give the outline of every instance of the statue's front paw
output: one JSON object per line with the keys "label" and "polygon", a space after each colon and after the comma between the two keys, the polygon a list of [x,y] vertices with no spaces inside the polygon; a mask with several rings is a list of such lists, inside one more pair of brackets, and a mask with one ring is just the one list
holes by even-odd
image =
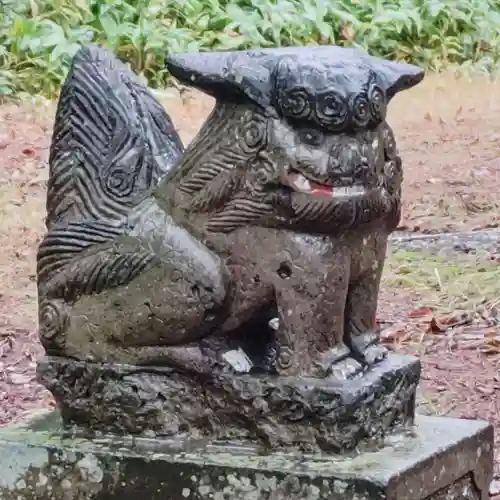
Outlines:
{"label": "statue's front paw", "polygon": [[314,375],[323,378],[328,377],[332,377],[339,380],[346,380],[352,378],[363,371],[363,366],[351,356],[351,351],[346,345],[342,343],[326,351],[319,353],[314,362],[314,366],[315,370]]}
{"label": "statue's front paw", "polygon": [[360,334],[351,336],[349,340],[351,355],[361,363],[367,366],[373,365],[383,360],[387,356],[388,350],[387,348],[379,343],[379,334],[374,331],[371,331]]}
{"label": "statue's front paw", "polygon": [[375,364],[385,359],[388,353],[388,349],[385,346],[377,344],[378,345],[372,345],[367,347],[364,352],[364,356],[366,364],[370,366]]}

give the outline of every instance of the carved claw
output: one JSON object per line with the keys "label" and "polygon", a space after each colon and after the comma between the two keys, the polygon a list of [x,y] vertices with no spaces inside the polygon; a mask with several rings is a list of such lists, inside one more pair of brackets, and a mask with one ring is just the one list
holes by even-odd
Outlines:
{"label": "carved claw", "polygon": [[388,349],[384,346],[378,344],[376,345],[368,346],[364,352],[365,360],[368,366],[373,365],[381,361],[386,357],[388,353]]}
{"label": "carved claw", "polygon": [[384,359],[388,352],[387,348],[379,344],[379,336],[377,332],[373,331],[369,331],[364,333],[349,336],[346,340],[349,346],[352,357],[356,359],[360,363],[366,366],[370,366]]}
{"label": "carved claw", "polygon": [[351,378],[362,371],[363,367],[359,362],[351,357],[351,350],[344,344],[340,344],[326,351],[322,352],[314,362],[314,364],[316,371],[315,375],[321,377],[333,377],[339,380],[345,380]]}
{"label": "carved claw", "polygon": [[354,378],[357,375],[363,372],[363,365],[361,364],[353,358],[349,357],[344,360],[339,362],[335,364],[330,367],[330,377],[331,377],[337,380],[342,381]]}

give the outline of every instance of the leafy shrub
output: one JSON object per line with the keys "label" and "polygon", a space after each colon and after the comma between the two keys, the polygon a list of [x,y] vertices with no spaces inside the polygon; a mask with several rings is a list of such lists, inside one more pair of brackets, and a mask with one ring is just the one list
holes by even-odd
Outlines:
{"label": "leafy shrub", "polygon": [[446,66],[463,64],[486,71],[496,71],[499,66],[500,44],[500,3],[496,0],[202,0],[0,0],[0,94],[24,92],[54,96],[65,76],[71,58],[81,43],[89,41],[109,47],[121,58],[130,62],[133,69],[144,77],[152,87],[164,86],[168,77],[164,67],[165,54],[173,52],[329,43],[362,48],[375,55],[412,62],[431,70],[439,70]]}

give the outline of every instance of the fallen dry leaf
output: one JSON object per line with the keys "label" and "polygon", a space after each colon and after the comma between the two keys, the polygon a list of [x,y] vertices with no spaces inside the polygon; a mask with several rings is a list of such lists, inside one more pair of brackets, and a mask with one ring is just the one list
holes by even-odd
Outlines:
{"label": "fallen dry leaf", "polygon": [[22,154],[25,156],[35,156],[35,150],[32,148],[28,148],[30,147],[22,149]]}
{"label": "fallen dry leaf", "polygon": [[392,325],[381,330],[380,338],[381,342],[390,344],[395,343],[399,341],[404,340],[408,332],[406,324],[402,322],[399,322]]}
{"label": "fallen dry leaf", "polygon": [[433,313],[433,309],[428,307],[422,307],[411,311],[408,315],[411,318],[418,318],[430,315],[434,314]]}
{"label": "fallen dry leaf", "polygon": [[444,324],[436,318],[434,317],[433,316],[429,324],[429,329],[427,330],[433,333],[441,333],[445,332],[447,328],[446,324]]}

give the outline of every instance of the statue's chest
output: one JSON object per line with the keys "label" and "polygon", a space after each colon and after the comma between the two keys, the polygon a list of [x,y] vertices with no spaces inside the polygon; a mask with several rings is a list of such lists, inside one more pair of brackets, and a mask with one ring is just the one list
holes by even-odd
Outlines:
{"label": "statue's chest", "polygon": [[310,235],[281,230],[258,227],[248,227],[243,230],[236,232],[229,237],[227,242],[228,262],[245,267],[259,279],[281,286],[295,283],[303,287],[310,287],[313,294],[315,286],[331,281],[333,277],[343,276],[348,280],[355,279],[375,268],[385,255],[387,234],[375,229],[368,228],[364,231],[348,232],[339,237],[316,235]]}

